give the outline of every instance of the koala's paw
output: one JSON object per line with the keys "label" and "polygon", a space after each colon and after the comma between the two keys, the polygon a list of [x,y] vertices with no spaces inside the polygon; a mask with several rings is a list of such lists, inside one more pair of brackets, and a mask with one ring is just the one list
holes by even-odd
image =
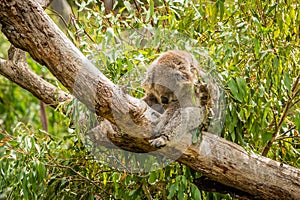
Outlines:
{"label": "koala's paw", "polygon": [[156,148],[160,148],[166,146],[166,142],[167,142],[165,137],[159,137],[152,140],[149,140],[150,145]]}

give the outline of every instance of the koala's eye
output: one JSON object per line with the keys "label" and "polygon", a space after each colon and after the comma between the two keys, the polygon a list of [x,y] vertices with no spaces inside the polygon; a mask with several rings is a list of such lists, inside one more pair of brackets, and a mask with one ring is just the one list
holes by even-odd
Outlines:
{"label": "koala's eye", "polygon": [[163,96],[161,96],[161,103],[166,104],[170,103],[169,102],[168,98]]}

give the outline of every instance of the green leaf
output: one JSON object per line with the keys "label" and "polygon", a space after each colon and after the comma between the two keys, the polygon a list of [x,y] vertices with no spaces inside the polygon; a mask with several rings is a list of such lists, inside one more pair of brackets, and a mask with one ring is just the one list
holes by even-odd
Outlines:
{"label": "green leaf", "polygon": [[177,192],[177,197],[179,200],[183,200],[184,198],[184,186],[185,185],[181,184],[179,186],[178,194]]}
{"label": "green leaf", "polygon": [[18,147],[20,144],[20,143],[14,140],[9,140],[8,143],[14,148]]}
{"label": "green leaf", "polygon": [[202,200],[200,192],[198,188],[194,185],[192,185],[191,188],[192,198],[195,200]]}
{"label": "green leaf", "polygon": [[187,180],[185,176],[182,176],[182,182],[185,187],[187,187]]}
{"label": "green leaf", "polygon": [[260,41],[256,36],[254,39],[254,48],[255,54],[258,58],[260,51]]}
{"label": "green leaf", "polygon": [[263,85],[260,85],[259,88],[259,97],[263,97],[265,94],[265,89]]}
{"label": "green leaf", "polygon": [[26,177],[24,178],[23,179],[22,184],[22,188],[23,194],[25,199],[29,199],[29,190],[28,190]]}
{"label": "green leaf", "polygon": [[238,87],[235,80],[233,78],[230,78],[229,82],[228,80],[228,86],[231,92],[235,98],[236,99],[240,102],[244,101],[243,100],[242,96],[239,92]]}
{"label": "green leaf", "polygon": [[137,190],[135,189],[133,190],[131,190],[129,194],[129,196],[133,196]]}
{"label": "green leaf", "polygon": [[169,196],[168,194],[167,199],[169,199],[173,198],[173,197],[175,193],[176,188],[176,184],[175,183],[171,184],[171,186],[169,188]]}
{"label": "green leaf", "polygon": [[106,172],[104,172],[103,175],[103,185],[106,186],[108,180],[108,176]]}
{"label": "green leaf", "polygon": [[218,0],[217,3],[218,9],[219,7],[220,16],[220,20],[222,20],[224,15],[224,1]]}
{"label": "green leaf", "polygon": [[154,4],[153,0],[149,0],[149,4],[150,6],[148,11],[147,12],[145,21],[148,22],[149,22],[151,17],[153,17],[155,13],[154,12]]}
{"label": "green leaf", "polygon": [[156,172],[151,172],[151,173],[148,179],[149,184],[153,184],[152,185],[156,183],[157,179],[157,175]]}
{"label": "green leaf", "polygon": [[238,87],[239,92],[244,99],[246,100],[245,97],[247,96],[247,92],[248,88],[246,83],[245,78],[241,77],[238,77],[236,80]]}
{"label": "green leaf", "polygon": [[149,0],[150,10],[150,15],[153,16],[154,12],[154,1],[153,0]]}
{"label": "green leaf", "polygon": [[274,65],[276,70],[280,69],[279,68],[279,61],[277,57],[274,57],[273,61],[273,65]]}
{"label": "green leaf", "polygon": [[295,123],[297,131],[300,133],[300,111],[299,109],[296,113],[295,118]]}
{"label": "green leaf", "polygon": [[262,135],[262,139],[264,144],[272,139],[273,135],[272,133],[265,133]]}
{"label": "green leaf", "polygon": [[260,22],[256,17],[252,16],[252,19],[256,26],[260,29],[261,29],[261,23]]}
{"label": "green leaf", "polygon": [[124,5],[129,12],[133,11],[132,10],[131,5],[129,1],[124,1],[124,3],[123,1]]}
{"label": "green leaf", "polygon": [[114,172],[112,176],[112,180],[115,184],[116,183],[121,179],[121,174],[116,172]]}
{"label": "green leaf", "polygon": [[230,133],[231,139],[233,141],[235,141],[236,137],[236,134],[234,130],[234,125],[233,128]]}
{"label": "green leaf", "polygon": [[284,84],[288,91],[290,92],[292,84],[292,82],[288,73],[286,72],[284,72],[284,77],[283,78]]}

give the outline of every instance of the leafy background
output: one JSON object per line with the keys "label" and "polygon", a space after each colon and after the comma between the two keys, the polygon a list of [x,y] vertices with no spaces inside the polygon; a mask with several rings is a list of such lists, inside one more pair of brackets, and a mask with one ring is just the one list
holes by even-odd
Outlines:
{"label": "leafy background", "polygon": [[[300,23],[299,4],[296,0],[239,1],[222,1],[154,0],[116,1],[113,12],[106,12],[103,2],[95,0],[68,1],[72,9],[71,20],[59,25],[78,48],[108,77],[115,83],[128,84],[132,95],[140,97],[144,94],[139,85],[143,66],[147,66],[161,52],[165,51],[167,47],[162,45],[154,45],[143,48],[136,41],[124,48],[113,48],[109,51],[101,51],[123,31],[144,29],[175,31],[195,40],[200,47],[206,50],[215,63],[215,69],[222,84],[226,98],[226,113],[221,136],[242,146],[248,150],[296,167],[300,168],[300,101],[299,92]],[[26,91],[25,91],[0,75],[0,199],[233,199],[228,195],[199,191],[193,182],[200,174],[179,163],[174,163],[162,169],[147,173],[134,174],[110,168],[104,161],[94,159],[78,137],[77,132],[69,128],[70,119],[57,110],[46,108],[49,127],[48,131],[43,130],[40,121],[40,110],[39,101]],[[32,69],[49,81],[59,86],[59,84],[46,68],[37,64],[28,55],[28,61]],[[9,44],[1,33],[0,38],[0,57],[6,58]],[[59,16],[50,9],[46,11],[58,22]],[[166,39],[162,35],[159,41]]]}

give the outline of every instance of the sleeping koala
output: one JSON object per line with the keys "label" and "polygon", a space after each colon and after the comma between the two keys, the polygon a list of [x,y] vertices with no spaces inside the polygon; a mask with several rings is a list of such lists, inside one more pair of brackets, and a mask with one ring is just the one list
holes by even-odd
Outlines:
{"label": "sleeping koala", "polygon": [[154,109],[163,114],[156,124],[152,136],[154,139],[150,140],[151,145],[158,148],[176,142],[175,138],[179,139],[181,135],[197,128],[203,125],[206,118],[207,118],[210,105],[210,94],[209,89],[202,76],[204,73],[200,68],[194,57],[188,52],[176,50],[172,50],[161,54],[150,66],[147,70],[146,78],[142,85],[146,92],[146,95],[143,99],[146,103]]}

